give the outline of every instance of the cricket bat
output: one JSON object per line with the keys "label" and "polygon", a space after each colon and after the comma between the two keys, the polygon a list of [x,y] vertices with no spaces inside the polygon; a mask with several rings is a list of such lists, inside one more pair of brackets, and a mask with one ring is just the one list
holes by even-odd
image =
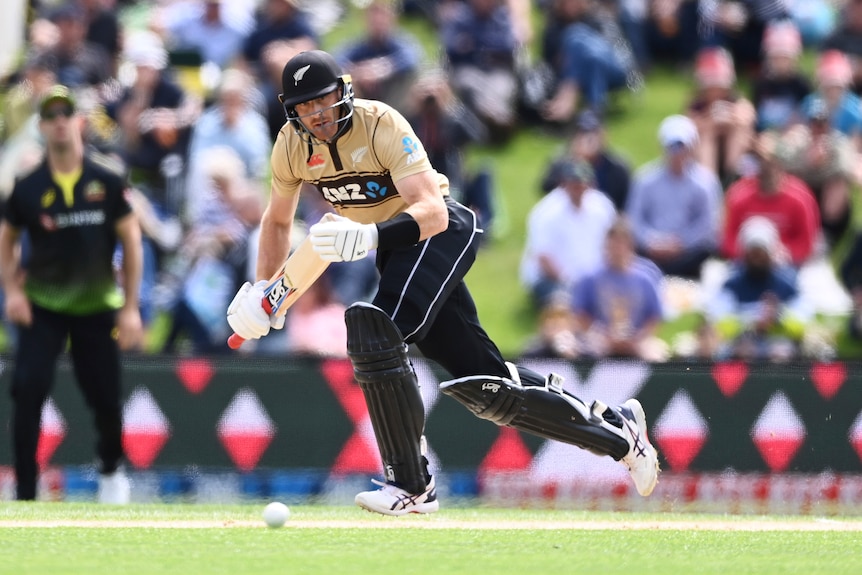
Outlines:
{"label": "cricket bat", "polygon": [[[261,306],[268,315],[283,316],[289,308],[322,274],[328,266],[329,262],[322,260],[315,251],[311,242],[306,238],[287,259],[282,267],[269,281],[264,290],[264,296],[261,301]],[[232,349],[238,349],[245,340],[240,335],[234,333],[228,339],[228,346]],[[320,221],[326,221],[326,214]]]}

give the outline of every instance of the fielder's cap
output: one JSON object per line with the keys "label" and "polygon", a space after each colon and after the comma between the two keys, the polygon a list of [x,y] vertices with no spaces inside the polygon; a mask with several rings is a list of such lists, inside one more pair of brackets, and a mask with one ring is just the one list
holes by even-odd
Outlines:
{"label": "fielder's cap", "polygon": [[694,147],[698,140],[698,131],[696,126],[692,120],[686,116],[677,114],[666,117],[659,126],[658,135],[659,141],[663,147],[669,148],[677,144],[680,144],[690,149]]}
{"label": "fielder's cap", "polygon": [[594,181],[594,171],[590,164],[584,161],[576,160],[567,160],[560,165],[560,179],[562,183],[571,182],[590,183]]}
{"label": "fielder's cap", "polygon": [[53,85],[42,97],[39,107],[40,114],[43,114],[47,107],[51,104],[58,101],[67,103],[73,110],[76,108],[76,103],[73,95],[71,91],[68,87],[61,85]]}
{"label": "fielder's cap", "polygon": [[576,123],[576,130],[580,132],[590,132],[599,130],[602,126],[602,122],[600,116],[594,111],[589,109],[582,112],[578,117]]}
{"label": "fielder's cap", "polygon": [[740,229],[738,238],[741,246],[745,250],[756,248],[761,248],[772,252],[779,240],[779,235],[778,230],[774,222],[763,216],[752,216],[745,220]]}

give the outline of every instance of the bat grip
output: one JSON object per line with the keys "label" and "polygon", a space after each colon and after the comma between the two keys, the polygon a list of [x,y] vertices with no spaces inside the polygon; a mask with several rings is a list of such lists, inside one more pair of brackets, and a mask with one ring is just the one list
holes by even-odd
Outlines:
{"label": "bat grip", "polygon": [[235,350],[240,348],[245,340],[243,337],[235,333],[228,337],[227,343],[230,348]]}

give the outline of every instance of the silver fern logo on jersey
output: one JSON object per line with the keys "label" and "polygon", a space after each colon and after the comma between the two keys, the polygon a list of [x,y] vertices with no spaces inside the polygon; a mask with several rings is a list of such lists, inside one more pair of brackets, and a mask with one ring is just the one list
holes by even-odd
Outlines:
{"label": "silver fern logo on jersey", "polygon": [[367,146],[363,146],[356,149],[351,153],[351,157],[354,164],[359,164],[364,156],[368,150]]}
{"label": "silver fern logo on jersey", "polygon": [[302,67],[297,70],[293,75],[294,80],[295,82],[295,86],[299,84],[297,83],[302,80],[304,76],[310,68],[310,64]]}

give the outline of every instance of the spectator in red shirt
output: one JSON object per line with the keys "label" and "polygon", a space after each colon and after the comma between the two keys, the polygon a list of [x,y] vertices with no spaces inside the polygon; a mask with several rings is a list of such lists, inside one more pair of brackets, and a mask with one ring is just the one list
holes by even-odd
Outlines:
{"label": "spectator in red shirt", "polygon": [[726,221],[722,243],[722,252],[725,257],[736,258],[740,255],[737,237],[741,226],[750,216],[761,215],[772,221],[778,229],[780,240],[793,266],[800,267],[812,254],[820,232],[819,208],[809,187],[801,180],[785,172],[776,158],[774,137],[764,133],[758,138],[753,155],[758,165],[757,174],[739,179],[727,190],[725,204]]}

